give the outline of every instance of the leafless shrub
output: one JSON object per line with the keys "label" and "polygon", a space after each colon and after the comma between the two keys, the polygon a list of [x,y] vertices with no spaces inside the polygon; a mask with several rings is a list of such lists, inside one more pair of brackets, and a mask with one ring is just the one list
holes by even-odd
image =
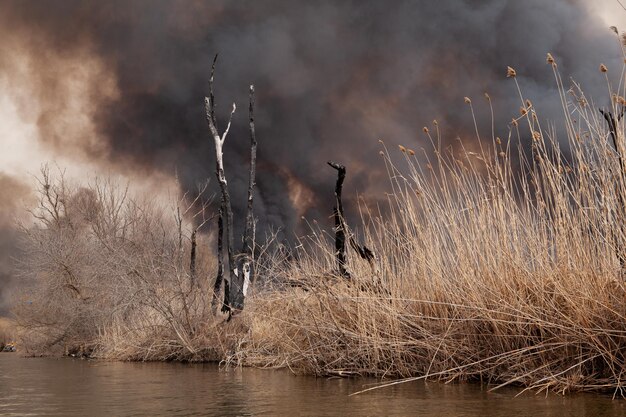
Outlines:
{"label": "leafless shrub", "polygon": [[[190,236],[203,225],[207,204],[201,199],[206,187],[201,188],[196,199],[186,202],[185,196],[171,208],[130,192],[128,186],[122,186],[109,179],[95,179],[92,183],[78,187],[69,183],[60,171],[55,177],[48,168],[44,168],[39,178],[39,204],[32,213],[37,222],[33,227],[22,227],[25,258],[21,262],[22,277],[29,284],[20,296],[15,311],[25,352],[31,354],[74,352],[102,356],[118,355],[117,350],[141,345],[138,339],[151,338],[155,331],[187,355],[194,355],[200,349],[196,346],[199,328],[214,320],[210,310],[211,287],[208,276],[214,260],[207,252],[196,255],[195,274],[190,272]],[[201,245],[207,246],[204,236],[198,236]]]}

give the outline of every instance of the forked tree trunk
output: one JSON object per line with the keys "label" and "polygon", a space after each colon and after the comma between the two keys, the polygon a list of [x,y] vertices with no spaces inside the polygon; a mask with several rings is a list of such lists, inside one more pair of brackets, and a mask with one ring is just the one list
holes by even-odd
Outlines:
{"label": "forked tree trunk", "polygon": [[230,196],[223,163],[223,146],[231,125],[233,115],[236,110],[236,106],[233,102],[232,108],[227,126],[222,135],[219,134],[215,121],[213,90],[214,70],[215,66],[216,56],[213,65],[209,84],[211,93],[209,98],[205,98],[205,105],[206,117],[212,137],[214,141],[216,158],[216,175],[222,196],[223,208],[223,214],[225,221],[225,229],[227,250],[230,275],[228,284],[230,288],[229,295],[229,302],[227,307],[234,308],[242,308],[243,306],[236,305],[230,292],[235,291],[239,291],[242,286],[239,280],[233,254],[234,241],[233,222],[233,217]]}
{"label": "forked tree trunk", "polygon": [[[225,228],[227,251],[229,267],[229,279],[224,279],[225,293],[225,300],[222,311],[234,312],[243,309],[246,295],[250,280],[252,268],[252,256],[254,232],[253,201],[253,192],[255,184],[256,162],[256,142],[254,126],[254,87],[250,85],[250,122],[251,156],[246,225],[242,241],[243,245],[242,251],[236,258],[234,254],[234,241],[233,216],[229,191],[224,169],[223,156],[223,146],[231,125],[232,117],[236,107],[234,103],[227,126],[221,137],[216,125],[213,85],[215,65],[217,58],[216,54],[212,67],[210,81],[210,97],[205,98],[205,108],[208,125],[215,144],[216,162],[216,174],[220,188],[222,197],[221,217],[225,220]],[[219,292],[219,272],[216,280],[215,287]],[[222,233],[218,239],[218,253]]]}

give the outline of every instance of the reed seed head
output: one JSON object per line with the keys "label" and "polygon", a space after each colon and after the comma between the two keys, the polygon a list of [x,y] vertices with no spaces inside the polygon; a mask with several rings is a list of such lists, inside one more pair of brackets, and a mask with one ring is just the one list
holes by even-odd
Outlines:
{"label": "reed seed head", "polygon": [[554,67],[556,67],[556,62],[551,53],[547,53],[547,63],[551,64]]}
{"label": "reed seed head", "polygon": [[464,102],[467,104],[471,104],[471,99],[468,97],[464,97]]}
{"label": "reed seed head", "polygon": [[429,133],[429,131],[428,127],[424,126],[426,127],[423,127],[423,132],[427,134]]}
{"label": "reed seed head", "polygon": [[541,138],[541,133],[537,131],[534,131],[532,135],[533,135],[533,139],[536,141],[539,141]]}
{"label": "reed seed head", "polygon": [[608,70],[605,64],[600,64],[600,67],[599,68],[600,72],[605,73],[608,71]]}
{"label": "reed seed head", "polygon": [[518,125],[518,121],[516,119],[512,119],[511,125],[512,123],[512,125],[517,127]]}
{"label": "reed seed head", "polygon": [[400,151],[404,152],[402,153],[406,152],[406,148],[404,146],[400,145],[399,146]]}
{"label": "reed seed head", "polygon": [[411,149],[407,149],[408,154],[412,156],[416,155],[415,154],[415,151]]}
{"label": "reed seed head", "polygon": [[491,100],[490,96],[486,91],[484,94],[485,99],[490,102]]}
{"label": "reed seed head", "polygon": [[496,144],[500,145],[502,142],[500,137],[496,137],[495,141],[496,143]]}
{"label": "reed seed head", "polygon": [[506,76],[510,78],[516,77],[516,70],[509,66],[507,66],[507,74]]}
{"label": "reed seed head", "polygon": [[520,114],[523,116],[527,114],[527,112],[526,108],[522,107],[520,107]]}

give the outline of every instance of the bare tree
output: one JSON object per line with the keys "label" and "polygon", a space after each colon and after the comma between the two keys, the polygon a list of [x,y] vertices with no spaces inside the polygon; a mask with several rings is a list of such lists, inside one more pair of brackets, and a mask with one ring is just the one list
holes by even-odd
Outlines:
{"label": "bare tree", "polygon": [[[196,329],[206,326],[211,319],[209,282],[193,278],[206,275],[212,266],[209,258],[196,251],[191,263],[181,262],[183,255],[193,252],[193,239],[180,239],[196,232],[197,247],[203,240],[197,232],[204,222],[202,208],[193,216],[199,197],[190,202],[183,198],[175,203],[172,211],[161,206],[148,196],[130,195],[127,187],[106,179],[76,186],[67,182],[61,172],[56,178],[45,168],[39,178],[38,207],[32,211],[36,224],[22,227],[22,249],[29,255],[22,258],[19,267],[24,283],[14,309],[24,348],[28,354],[61,353],[88,354],[93,352],[118,349],[139,359],[154,358],[192,357],[201,349],[203,335]],[[162,342],[161,347],[156,347],[157,340]]]}
{"label": "bare tree", "polygon": [[335,207],[334,205],[333,210],[335,225],[335,255],[337,260],[338,274],[349,279],[350,275],[346,267],[346,229],[344,219],[344,213],[341,196],[342,194],[342,189],[346,174],[346,170],[345,166],[329,161],[328,165],[337,170],[338,175],[335,190]]}
{"label": "bare tree", "polygon": [[328,165],[337,170],[338,174],[335,189],[335,204],[333,210],[335,225],[335,254],[337,261],[338,272],[340,276],[347,278],[351,278],[350,272],[346,268],[346,239],[347,235],[351,247],[355,250],[360,257],[368,262],[373,270],[375,270],[375,255],[366,245],[359,245],[353,235],[349,232],[346,224],[342,200],[342,191],[343,185],[346,175],[346,169],[344,165],[329,161]]}
{"label": "bare tree", "polygon": [[246,222],[242,240],[242,249],[240,257],[240,269],[243,275],[243,286],[241,294],[236,294],[237,297],[241,297],[241,300],[236,300],[243,305],[243,301],[246,295],[252,279],[253,269],[254,237],[255,226],[253,210],[253,206],[254,188],[256,184],[256,156],[257,146],[254,122],[254,105],[255,101],[254,92],[254,86],[250,84],[249,95],[249,117],[250,139],[251,143],[250,150],[251,154],[250,159],[249,179],[247,205]]}
{"label": "bare tree", "polygon": [[[215,66],[217,59],[217,54],[213,61],[209,83],[210,91],[209,97],[205,97],[205,107],[207,123],[215,145],[216,161],[216,174],[221,192],[221,214],[225,223],[226,245],[229,268],[229,279],[224,279],[225,297],[223,308],[231,314],[231,310],[243,310],[245,298],[250,281],[252,265],[254,225],[253,210],[253,192],[255,184],[256,164],[256,140],[254,126],[254,87],[250,85],[250,121],[251,155],[246,222],[243,238],[243,247],[241,253],[234,255],[234,240],[233,215],[230,195],[226,178],[223,159],[223,146],[231,125],[233,115],[237,106],[233,103],[227,127],[220,136],[215,115],[215,102],[213,88]],[[220,280],[219,270],[214,288],[218,288]],[[218,253],[220,240],[218,237]]]}

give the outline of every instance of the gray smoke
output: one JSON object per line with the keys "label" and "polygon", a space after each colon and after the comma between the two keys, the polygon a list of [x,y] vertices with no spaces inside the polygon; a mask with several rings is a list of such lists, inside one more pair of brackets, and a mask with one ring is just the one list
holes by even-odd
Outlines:
{"label": "gray smoke", "polygon": [[21,217],[20,214],[23,210],[24,206],[24,199],[28,196],[30,192],[27,186],[16,179],[6,175],[0,172],[0,316],[7,313],[9,302],[9,293],[16,279],[16,258],[19,252],[18,245],[18,232],[16,228],[16,221]]}
{"label": "gray smoke", "polygon": [[[86,93],[94,105],[92,116],[100,139],[108,144],[106,153],[85,145],[86,156],[114,166],[129,166],[146,176],[156,170],[180,175],[186,188],[206,178],[213,178],[214,156],[202,111],[212,55],[220,54],[215,84],[220,123],[223,127],[232,101],[240,106],[225,151],[227,171],[234,194],[236,214],[242,211],[247,178],[247,86],[254,82],[258,95],[257,129],[259,151],[257,216],[262,227],[272,226],[294,231],[300,223],[298,214],[325,219],[330,210],[335,172],[324,164],[327,159],[339,160],[349,166],[345,197],[355,196],[355,190],[379,198],[375,192],[386,180],[379,154],[379,139],[417,149],[426,144],[421,128],[437,118],[450,144],[459,135],[467,141],[475,140],[469,111],[462,97],[473,97],[482,133],[490,136],[489,111],[482,94],[488,91],[496,108],[496,134],[505,137],[512,116],[518,116],[519,102],[513,82],[505,78],[506,66],[514,67],[526,96],[532,100],[544,119],[559,120],[560,111],[550,66],[545,63],[546,52],[552,52],[565,76],[572,75],[592,95],[608,99],[604,79],[596,69],[602,61],[616,72],[621,66],[621,53],[612,35],[580,0],[545,0],[351,1],[111,1],[61,1],[29,2],[4,0],[0,5],[0,35],[19,37],[36,63],[29,70],[37,74],[39,99],[43,104],[38,126],[43,140],[53,144],[61,134],[51,121],[68,97],[54,80],[63,77],[53,66],[49,56],[81,54],[87,49],[103,61],[116,80],[121,94],[115,98],[100,98],[95,87]],[[294,205],[293,197],[299,190],[305,197]]]}

